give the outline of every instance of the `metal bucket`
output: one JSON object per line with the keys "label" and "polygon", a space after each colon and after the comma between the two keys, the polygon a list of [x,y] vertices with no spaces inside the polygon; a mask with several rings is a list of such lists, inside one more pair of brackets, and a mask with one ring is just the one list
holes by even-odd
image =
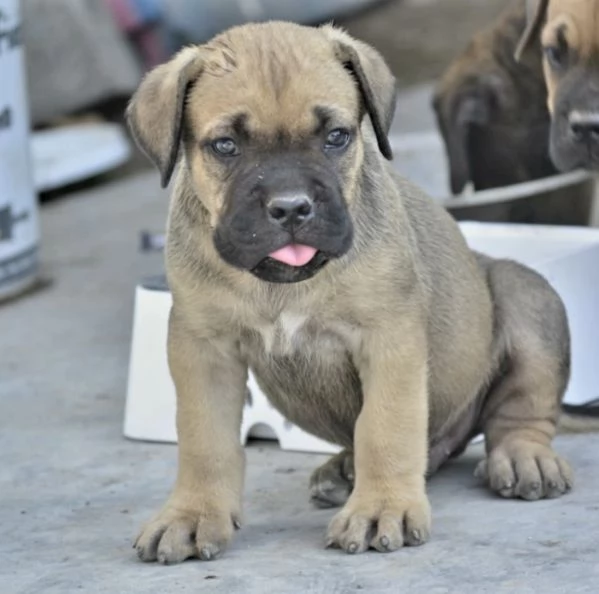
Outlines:
{"label": "metal bucket", "polygon": [[30,150],[30,129],[25,78],[24,52],[22,42],[19,0],[0,0],[0,300],[14,296],[30,287],[36,281],[38,270],[39,230],[37,197],[34,190]]}

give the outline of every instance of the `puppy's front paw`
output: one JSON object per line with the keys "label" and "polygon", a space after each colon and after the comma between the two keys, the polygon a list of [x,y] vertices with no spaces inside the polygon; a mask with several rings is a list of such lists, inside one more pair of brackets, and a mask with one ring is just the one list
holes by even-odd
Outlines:
{"label": "puppy's front paw", "polygon": [[479,463],[475,471],[475,477],[480,479],[487,483],[491,490],[506,498],[520,498],[531,501],[546,498],[556,498],[571,490],[573,482],[573,474],[569,464],[555,453],[551,447],[523,440],[514,440],[499,446],[492,450],[487,458]]}
{"label": "puppy's front paw", "polygon": [[425,543],[430,537],[431,517],[430,506],[426,494],[422,491],[411,493],[398,491],[396,495],[384,497],[374,492],[367,496],[352,495],[343,509],[334,517],[329,526],[327,534],[327,547],[338,547],[351,554],[360,553],[371,547],[380,552],[392,552],[404,546],[416,546]]}
{"label": "puppy's front paw", "polygon": [[240,526],[238,515],[216,506],[205,506],[200,510],[183,509],[167,504],[149,523],[145,525],[136,540],[134,546],[140,559],[146,562],[157,561],[162,564],[177,564],[193,556],[206,561],[217,558],[223,553],[232,537],[234,530]]}

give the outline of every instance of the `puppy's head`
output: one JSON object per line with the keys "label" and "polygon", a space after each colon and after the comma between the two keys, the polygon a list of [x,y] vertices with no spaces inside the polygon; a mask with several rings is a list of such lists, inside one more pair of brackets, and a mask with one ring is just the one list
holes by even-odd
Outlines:
{"label": "puppy's head", "polygon": [[[395,80],[381,57],[374,50],[332,27],[311,28],[287,23],[274,22],[233,28],[203,46],[189,47],[147,75],[132,99],[127,116],[135,138],[161,173],[163,186],[167,186],[180,152],[197,195],[209,217],[216,249],[224,261],[270,282],[296,282],[313,276],[329,259],[342,256],[351,248],[353,232],[350,208],[359,186],[358,176],[365,150],[381,152],[387,159],[392,157],[387,135],[395,106]],[[360,124],[368,116],[373,128]]]}
{"label": "puppy's head", "polygon": [[535,37],[540,38],[543,50],[543,67],[548,96],[548,106],[552,119],[550,149],[552,158],[558,168],[565,171],[580,167],[599,170],[599,0],[528,0],[529,23],[518,48],[517,57],[521,56]]}

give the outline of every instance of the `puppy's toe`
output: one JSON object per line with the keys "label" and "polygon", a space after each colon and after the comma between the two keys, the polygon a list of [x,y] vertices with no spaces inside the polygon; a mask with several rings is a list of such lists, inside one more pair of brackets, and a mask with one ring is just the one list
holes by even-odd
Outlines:
{"label": "puppy's toe", "polygon": [[379,519],[375,536],[370,542],[370,546],[380,552],[391,552],[401,548],[404,544],[404,537],[402,527],[399,523],[397,518],[394,514],[388,513],[383,513]]}
{"label": "puppy's toe", "polygon": [[310,480],[310,497],[311,501],[315,506],[323,508],[342,506],[347,500],[353,488],[354,471],[353,466],[353,456],[350,452],[344,451],[329,460],[323,465],[315,470]]}
{"label": "puppy's toe", "polygon": [[162,537],[168,526],[166,522],[155,519],[146,525],[135,540],[134,547],[140,560],[147,562],[157,561],[158,556],[158,548]]}
{"label": "puppy's toe", "polygon": [[517,479],[515,494],[516,496],[526,500],[533,501],[543,498],[544,494],[543,483],[540,471],[537,462],[533,456],[529,455],[525,455],[516,457],[513,462]]}
{"label": "puppy's toe", "polygon": [[551,452],[550,456],[539,456],[537,460],[544,487],[545,495],[548,498],[556,498],[570,491],[573,485],[573,474],[570,466],[565,460]]}
{"label": "puppy's toe", "polygon": [[491,453],[488,458],[480,462],[475,471],[475,477],[487,483],[492,490],[503,497],[509,498],[514,497],[517,479],[511,460],[503,451],[499,450]]}
{"label": "puppy's toe", "polygon": [[339,546],[346,552],[350,554],[357,554],[363,552],[368,548],[374,529],[371,520],[367,517],[357,514],[353,514],[348,519],[344,529],[339,536]]}
{"label": "puppy's toe", "polygon": [[213,560],[219,557],[223,553],[232,537],[234,529],[238,524],[229,514],[216,514],[208,517],[200,517],[197,524],[196,543],[196,549],[198,552],[198,558],[205,561]]}
{"label": "puppy's toe", "polygon": [[160,540],[157,552],[157,561],[164,565],[180,563],[195,555],[195,533],[194,531],[195,527],[191,519],[174,521],[165,531]]}

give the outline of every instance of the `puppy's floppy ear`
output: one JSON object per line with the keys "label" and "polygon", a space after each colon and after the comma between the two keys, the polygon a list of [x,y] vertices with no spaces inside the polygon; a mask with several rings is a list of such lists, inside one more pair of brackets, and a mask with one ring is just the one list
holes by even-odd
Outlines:
{"label": "puppy's floppy ear", "polygon": [[200,49],[196,47],[189,47],[182,50],[168,62],[155,68],[146,75],[129,103],[126,113],[127,121],[133,136],[140,147],[161,173],[161,187],[166,187],[170,181],[177,159],[181,138],[184,103],[188,87],[200,75],[203,65]]}
{"label": "puppy's floppy ear", "polygon": [[489,103],[490,97],[483,96],[476,94],[467,94],[457,98],[436,96],[433,103],[438,125],[440,129],[444,140],[450,171],[450,183],[452,194],[457,195],[461,193],[468,182],[473,181],[473,174],[469,148],[470,133],[472,125],[485,126],[490,122],[491,107]]}
{"label": "puppy's floppy ear", "polygon": [[527,25],[520,39],[514,55],[516,62],[520,61],[524,53],[533,41],[539,34],[546,16],[549,0],[526,0],[526,11]]}
{"label": "puppy's floppy ear", "polygon": [[330,25],[326,25],[322,28],[335,45],[335,52],[337,57],[355,78],[366,110],[371,120],[380,152],[389,160],[394,158],[388,137],[396,106],[397,94],[397,87],[396,80],[382,56],[369,45],[354,39],[343,31]]}

